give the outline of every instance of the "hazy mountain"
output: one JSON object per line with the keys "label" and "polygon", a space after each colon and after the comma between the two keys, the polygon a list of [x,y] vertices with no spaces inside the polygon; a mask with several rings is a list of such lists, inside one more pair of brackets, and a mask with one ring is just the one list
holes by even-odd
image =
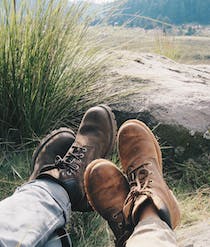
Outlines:
{"label": "hazy mountain", "polygon": [[[137,14],[143,16],[149,17],[169,22],[174,24],[193,23],[206,24],[210,24],[210,0],[128,0],[122,7],[118,12],[119,15],[114,17],[110,19],[110,24],[116,24],[121,25],[125,23],[133,17],[131,16]],[[134,20],[130,21],[128,25],[131,26],[141,26],[146,24],[151,26],[151,22],[147,20],[139,18],[134,18]],[[116,1],[112,4],[115,5],[122,1]]]}

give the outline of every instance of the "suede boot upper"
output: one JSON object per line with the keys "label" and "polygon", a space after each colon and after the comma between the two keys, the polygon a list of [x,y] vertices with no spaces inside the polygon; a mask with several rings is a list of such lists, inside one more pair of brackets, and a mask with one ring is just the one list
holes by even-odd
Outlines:
{"label": "suede boot upper", "polygon": [[129,192],[129,185],[126,179],[118,168],[111,162],[107,160],[99,159],[90,163],[87,168],[85,174],[84,178],[85,182],[85,188],[88,200],[91,205],[108,223],[114,234],[116,238],[115,244],[117,247],[121,247],[125,246],[125,243],[131,234],[133,229],[125,223],[123,212],[123,208],[124,202]]}
{"label": "suede boot upper", "polygon": [[172,192],[170,191],[163,178],[162,171],[162,164],[160,160],[161,156],[160,153],[160,148],[156,140],[154,142],[154,136],[145,124],[136,120],[129,120],[122,125],[118,133],[118,149],[123,170],[127,175],[131,190],[125,202],[124,209],[123,209],[126,220],[135,226],[138,222],[142,207],[145,202],[149,201],[153,203],[157,210],[159,217],[167,223],[171,228],[175,228],[180,220],[180,211],[176,200]]}

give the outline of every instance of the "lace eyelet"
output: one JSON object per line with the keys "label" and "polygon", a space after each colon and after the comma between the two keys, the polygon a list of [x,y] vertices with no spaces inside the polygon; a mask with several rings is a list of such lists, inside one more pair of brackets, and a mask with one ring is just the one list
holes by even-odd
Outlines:
{"label": "lace eyelet", "polygon": [[82,152],[80,155],[81,160],[83,157],[84,159],[84,154]]}
{"label": "lace eyelet", "polygon": [[131,172],[132,170],[132,166],[129,166],[128,168],[128,172]]}
{"label": "lace eyelet", "polygon": [[75,169],[76,171],[79,170],[80,166],[78,165],[76,165]]}
{"label": "lace eyelet", "polygon": [[117,219],[117,214],[116,214],[112,216],[114,218],[112,219]]}
{"label": "lace eyelet", "polygon": [[87,148],[85,147],[83,147],[82,150],[84,153],[87,152]]}
{"label": "lace eyelet", "polygon": [[118,228],[122,229],[123,227],[123,225],[121,221],[119,224],[118,222]]}
{"label": "lace eyelet", "polygon": [[56,155],[55,160],[55,161],[60,160],[60,156],[58,155]]}
{"label": "lace eyelet", "polygon": [[73,174],[69,171],[68,171],[65,173],[69,176]]}

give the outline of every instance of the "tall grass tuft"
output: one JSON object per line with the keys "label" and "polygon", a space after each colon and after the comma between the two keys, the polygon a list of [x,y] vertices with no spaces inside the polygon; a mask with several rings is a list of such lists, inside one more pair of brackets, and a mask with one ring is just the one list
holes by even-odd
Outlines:
{"label": "tall grass tuft", "polygon": [[91,20],[86,14],[86,7],[81,4],[69,4],[69,1],[62,0],[56,1],[37,0],[32,2],[27,0],[18,1],[15,7],[15,1],[3,0],[0,5],[0,138],[5,139],[13,143],[20,143],[41,135],[52,129],[65,124],[74,124],[75,118],[79,112],[89,105],[92,99],[96,101],[94,93],[91,91],[92,87],[97,80],[101,69],[102,56],[99,56],[100,48],[94,44],[87,42],[87,34],[88,26]]}
{"label": "tall grass tuft", "polygon": [[157,31],[154,37],[154,52],[161,55],[165,56],[173,60],[178,60],[180,57],[180,48],[179,48],[175,39],[173,36],[169,36],[165,33],[162,31]]}

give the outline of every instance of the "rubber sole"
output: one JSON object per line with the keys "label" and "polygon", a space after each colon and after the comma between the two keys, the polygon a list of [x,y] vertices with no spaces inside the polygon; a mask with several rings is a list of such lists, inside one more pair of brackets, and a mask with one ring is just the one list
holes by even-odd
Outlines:
{"label": "rubber sole", "polygon": [[92,162],[86,167],[86,169],[84,175],[84,188],[87,199],[90,205],[94,211],[97,211],[93,204],[93,202],[92,202],[90,197],[89,196],[87,188],[88,186],[88,182],[87,182],[89,179],[89,175],[91,172],[91,171],[93,168],[97,163],[96,162],[95,164],[96,160]]}
{"label": "rubber sole", "polygon": [[112,128],[111,127],[112,133],[112,137],[113,137],[110,143],[109,148],[106,152],[105,154],[105,158],[106,157],[111,154],[112,151],[115,143],[116,142],[117,132],[117,124],[115,116],[110,107],[106,105],[101,104],[101,105],[98,106],[101,107],[105,110],[106,110],[107,113],[109,117],[109,120],[111,124]]}

